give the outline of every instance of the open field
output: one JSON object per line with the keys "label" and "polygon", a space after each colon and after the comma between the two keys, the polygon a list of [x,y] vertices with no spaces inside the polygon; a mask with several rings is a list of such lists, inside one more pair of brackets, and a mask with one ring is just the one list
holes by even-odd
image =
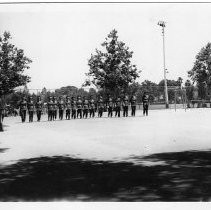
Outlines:
{"label": "open field", "polygon": [[[211,132],[210,125],[211,109],[200,109],[178,110],[151,110],[148,117],[142,116],[142,112],[138,111],[136,117],[120,118],[104,118],[68,120],[50,122],[46,121],[46,117],[39,123],[21,123],[19,117],[4,118],[5,132],[0,133],[0,199],[6,200],[11,199],[41,200],[56,199],[79,200],[141,201],[196,200],[209,200],[211,196],[210,189],[211,181],[210,177],[211,163],[211,144],[210,140]],[[7,186],[13,186],[12,190]]]}
{"label": "open field", "polygon": [[20,123],[20,117],[9,118],[5,118],[5,132],[0,134],[1,148],[10,148],[7,152],[0,154],[0,158],[1,162],[26,158],[43,156],[64,155],[64,154],[73,155],[83,158],[91,158],[103,160],[112,160],[118,158],[126,158],[132,155],[146,155],[164,152],[174,152],[188,150],[209,149],[211,145],[210,141],[211,131],[210,127],[211,109],[191,109],[186,111],[182,110],[167,110],[151,111],[148,117],[142,116],[142,112],[138,111],[136,117],[120,118],[107,118],[105,115],[104,118],[68,120],[48,122],[45,116],[42,122],[24,123]]}

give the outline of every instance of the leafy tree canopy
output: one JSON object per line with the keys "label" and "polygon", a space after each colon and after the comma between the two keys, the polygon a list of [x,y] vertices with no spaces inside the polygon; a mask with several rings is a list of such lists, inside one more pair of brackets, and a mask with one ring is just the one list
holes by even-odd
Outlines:
{"label": "leafy tree canopy", "polygon": [[210,90],[211,88],[211,43],[208,43],[205,47],[204,46],[196,56],[196,60],[195,60],[193,68],[188,72],[188,74],[192,81],[197,84],[198,90],[199,98],[204,99],[208,98],[207,97],[207,90]]}
{"label": "leafy tree canopy", "polygon": [[195,82],[198,84],[202,83],[206,83],[207,85],[211,85],[211,43],[208,43],[205,47],[204,46],[196,56],[196,59],[193,67],[188,73],[189,77]]}
{"label": "leafy tree canopy", "polygon": [[185,83],[186,90],[186,94],[188,101],[194,100],[193,99],[193,95],[194,87],[190,80],[186,80]]}
{"label": "leafy tree canopy", "polygon": [[86,75],[90,78],[85,82],[85,86],[92,84],[96,86],[97,88],[102,89],[111,93],[118,94],[127,89],[129,85],[133,83],[139,76],[140,71],[138,71],[137,67],[131,63],[131,59],[133,54],[125,44],[124,42],[118,40],[117,32],[114,28],[109,34],[105,40],[101,45],[104,51],[96,50],[95,54],[92,54],[88,62],[89,67],[89,71]]}
{"label": "leafy tree canopy", "polygon": [[24,70],[29,68],[29,65],[32,61],[24,55],[24,51],[23,50],[16,47],[11,43],[10,42],[11,36],[9,32],[4,32],[3,36],[0,37],[0,95],[5,95],[12,92],[16,87],[24,85],[30,81],[30,77],[23,74]]}

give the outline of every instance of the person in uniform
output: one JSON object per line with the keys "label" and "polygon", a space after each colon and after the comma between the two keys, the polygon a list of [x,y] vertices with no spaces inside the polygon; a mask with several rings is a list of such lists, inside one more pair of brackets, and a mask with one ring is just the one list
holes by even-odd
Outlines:
{"label": "person in uniform", "polygon": [[118,117],[116,116],[120,117],[121,104],[121,100],[120,97],[118,97],[115,103],[115,117]]}
{"label": "person in uniform", "polygon": [[131,116],[135,116],[136,108],[136,96],[134,95],[132,95],[131,100]]}
{"label": "person in uniform", "polygon": [[102,96],[100,96],[97,104],[98,110],[98,117],[102,117],[104,108],[104,105]]}
{"label": "person in uniform", "polygon": [[113,101],[111,97],[109,97],[108,102],[108,117],[112,117],[113,115]]}
{"label": "person in uniform", "polygon": [[52,119],[55,120],[57,119],[57,109],[58,109],[56,97],[54,95],[53,100],[53,112]]}
{"label": "person in uniform", "polygon": [[76,113],[77,107],[77,103],[74,96],[73,98],[72,96],[71,101],[71,105],[72,113],[71,117],[72,119],[76,119]]}
{"label": "person in uniform", "polygon": [[64,111],[65,107],[65,104],[61,96],[59,98],[58,105],[57,103],[59,110],[59,119],[62,120],[63,120]]}
{"label": "person in uniform", "polygon": [[83,106],[83,118],[87,118],[88,116],[89,106],[89,102],[85,96],[84,95]]}
{"label": "person in uniform", "polygon": [[143,115],[147,114],[145,115],[148,116],[148,112],[149,102],[149,97],[147,93],[145,91],[142,98],[143,106]]}
{"label": "person in uniform", "polygon": [[70,120],[70,116],[71,104],[70,98],[68,95],[66,98],[66,119],[69,120]]}
{"label": "person in uniform", "polygon": [[33,98],[31,95],[28,103],[27,105],[28,107],[29,118],[29,122],[33,122],[33,117],[35,108]]}
{"label": "person in uniform", "polygon": [[25,122],[26,118],[27,104],[26,97],[23,97],[23,98],[19,105],[20,110],[20,114],[22,122]]}
{"label": "person in uniform", "polygon": [[35,107],[36,107],[37,119],[38,123],[41,119],[41,116],[42,112],[43,104],[41,100],[41,97],[39,96],[38,95],[37,100]]}
{"label": "person in uniform", "polygon": [[47,104],[48,112],[48,121],[52,121],[54,116],[54,104],[53,99],[50,95],[49,100]]}
{"label": "person in uniform", "polygon": [[77,103],[77,118],[81,117],[80,118],[81,120],[82,116],[82,101],[80,96],[78,96]]}
{"label": "person in uniform", "polygon": [[123,109],[123,117],[128,117],[128,109],[129,103],[128,96],[125,96],[123,100],[123,105],[122,103]]}
{"label": "person in uniform", "polygon": [[92,95],[89,102],[90,112],[90,118],[93,117],[95,117],[95,102],[93,98],[92,99]]}

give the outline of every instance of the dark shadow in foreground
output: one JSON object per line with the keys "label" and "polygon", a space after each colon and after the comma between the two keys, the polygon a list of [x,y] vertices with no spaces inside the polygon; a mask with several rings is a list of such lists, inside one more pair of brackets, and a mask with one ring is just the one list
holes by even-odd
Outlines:
{"label": "dark shadow in foreground", "polygon": [[[209,201],[211,197],[211,151],[187,151],[189,152],[167,153],[157,154],[144,157],[132,157],[133,162],[117,162],[95,161],[78,159],[65,156],[43,157],[23,160],[11,165],[0,168],[0,201],[44,201],[63,200],[94,201]],[[149,165],[143,164],[143,161],[154,163]]]}

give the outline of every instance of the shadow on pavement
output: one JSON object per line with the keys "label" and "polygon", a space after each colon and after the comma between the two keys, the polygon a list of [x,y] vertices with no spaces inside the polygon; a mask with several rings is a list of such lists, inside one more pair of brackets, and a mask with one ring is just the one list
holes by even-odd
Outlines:
{"label": "shadow on pavement", "polygon": [[169,153],[165,153],[142,157],[131,157],[131,162],[114,162],[100,161],[84,160],[66,156],[43,157],[23,160],[11,165],[3,166],[0,169],[0,201],[47,201],[62,200],[93,201],[209,201],[211,196],[211,151],[185,151],[187,152]]}

